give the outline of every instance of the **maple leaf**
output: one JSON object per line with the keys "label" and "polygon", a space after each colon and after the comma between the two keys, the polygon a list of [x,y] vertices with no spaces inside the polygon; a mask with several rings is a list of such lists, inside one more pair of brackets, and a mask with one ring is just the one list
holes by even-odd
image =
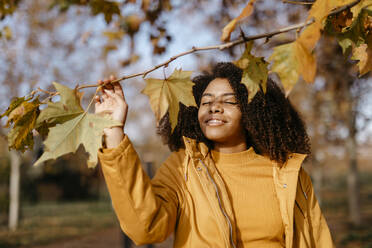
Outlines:
{"label": "maple leaf", "polygon": [[97,163],[97,154],[102,142],[103,129],[114,126],[118,126],[123,125],[116,121],[112,120],[105,116],[101,116],[90,114],[84,112],[70,120],[51,128],[50,128],[48,136],[44,143],[45,146],[43,155],[36,161],[34,165],[39,165],[45,161],[51,159],[55,159],[65,154],[76,152],[80,145],[81,144],[89,154],[88,161],[87,160],[88,167],[94,167]]}
{"label": "maple leaf", "polygon": [[9,148],[14,148],[12,149],[20,150],[23,152],[27,149],[32,149],[33,145],[33,136],[32,131],[35,127],[36,123],[36,119],[39,114],[39,110],[40,102],[37,98],[31,102],[23,101],[19,106],[15,108],[9,113],[7,126],[13,122],[13,127],[8,135],[8,144]]}
{"label": "maple leaf", "polygon": [[236,65],[243,70],[242,81],[241,81],[246,87],[248,91],[248,101],[249,103],[260,89],[260,84],[264,92],[266,92],[266,88],[268,73],[268,63],[261,57],[256,57],[251,54],[251,50],[254,42],[246,43],[246,47],[244,52],[238,61],[235,62]]}
{"label": "maple leaf", "polygon": [[82,95],[74,89],[71,89],[59,83],[53,82],[54,86],[59,93],[61,98],[59,102],[48,102],[48,106],[42,110],[37,120],[37,128],[41,127],[44,122],[49,127],[55,126],[58,123],[62,123],[71,119],[84,112],[84,110],[80,105]]}
{"label": "maple leaf", "polygon": [[270,56],[269,60],[274,62],[273,63],[271,70],[279,75],[287,96],[291,90],[298,80],[300,75],[302,76],[305,81],[309,83],[314,81],[316,70],[316,62],[314,57],[308,49],[302,44],[300,40],[293,41],[295,42],[282,45],[274,48],[274,53]]}
{"label": "maple leaf", "polygon": [[173,131],[177,124],[178,115],[179,111],[179,104],[180,102],[187,106],[196,106],[195,100],[192,93],[192,87],[194,84],[190,79],[192,72],[190,71],[184,71],[175,69],[171,76],[164,80],[151,78],[145,79],[146,83],[146,87],[142,91],[142,93],[147,95],[150,100],[150,104],[153,111],[158,122],[165,115],[168,110],[171,126]]}
{"label": "maple leaf", "polygon": [[238,17],[237,17],[232,20],[223,28],[221,37],[221,41],[225,41],[225,42],[230,40],[230,36],[232,32],[235,28],[237,23],[243,19],[251,15],[253,11],[253,6],[256,0],[250,0],[244,8]]}
{"label": "maple leaf", "polygon": [[370,46],[366,44],[361,44],[360,46],[353,49],[353,56],[350,58],[354,60],[359,60],[358,64],[357,65],[359,69],[359,76],[361,76],[367,73],[372,70],[372,50]]}

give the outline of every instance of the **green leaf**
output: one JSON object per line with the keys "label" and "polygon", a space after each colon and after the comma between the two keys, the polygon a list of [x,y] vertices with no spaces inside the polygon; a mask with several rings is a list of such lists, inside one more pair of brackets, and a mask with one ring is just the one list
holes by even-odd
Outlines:
{"label": "green leaf", "polygon": [[59,93],[61,98],[59,102],[49,102],[47,107],[42,110],[37,120],[37,127],[39,127],[45,122],[48,127],[54,126],[58,123],[60,124],[69,120],[84,112],[84,110],[81,106],[80,101],[81,103],[81,97],[80,93],[73,89],[71,89],[59,83],[53,82],[54,86]]}
{"label": "green leaf", "polygon": [[180,102],[187,106],[196,106],[196,104],[192,92],[192,86],[195,84],[191,81],[190,77],[192,73],[191,71],[184,71],[176,69],[169,78],[164,80],[156,79],[152,78],[146,79],[146,86],[143,90],[142,93],[147,95],[150,100],[150,104],[152,109],[155,115],[158,122],[166,113],[168,110],[171,124],[172,130],[173,131],[177,124],[178,119],[179,105]]}
{"label": "green leaf", "polygon": [[251,50],[254,42],[246,43],[246,47],[244,52],[238,61],[235,62],[236,65],[243,70],[242,81],[241,81],[246,87],[248,91],[248,101],[250,102],[258,91],[260,91],[260,85],[265,93],[266,91],[267,80],[268,74],[268,64],[263,57],[256,57],[251,54]]}
{"label": "green leaf", "polygon": [[64,123],[51,128],[50,128],[48,136],[44,143],[45,147],[44,152],[40,158],[36,161],[34,165],[38,165],[50,159],[55,159],[65,154],[76,152],[81,143],[85,149],[85,151],[89,153],[89,157],[87,163],[89,167],[94,167],[97,163],[97,154],[98,150],[101,146],[102,142],[103,129],[114,126],[120,126],[122,124],[107,117],[103,117],[93,114],[83,113]]}

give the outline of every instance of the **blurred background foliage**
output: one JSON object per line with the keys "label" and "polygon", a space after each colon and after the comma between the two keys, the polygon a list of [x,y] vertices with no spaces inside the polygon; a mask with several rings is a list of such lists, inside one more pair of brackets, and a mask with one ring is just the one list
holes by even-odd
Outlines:
{"label": "blurred background foliage", "polygon": [[[52,80],[71,86],[88,82],[93,83],[112,74],[118,76],[144,71],[169,58],[192,47],[218,44],[222,28],[232,19],[237,16],[246,2],[242,0],[207,0],[196,1],[166,0],[162,1],[136,0],[111,1],[105,0],[81,0],[27,1],[1,0],[0,5],[0,85],[0,108],[3,113],[13,97],[26,94],[36,87],[50,90]],[[308,85],[301,81],[295,87],[289,97],[305,119],[312,144],[312,155],[303,167],[311,174],[317,195],[338,247],[372,247],[372,142],[371,138],[372,88],[370,73],[358,78],[355,63],[342,55],[342,51],[333,37],[324,36],[316,48],[318,69],[315,84]],[[7,148],[6,129],[1,127],[0,151],[0,247],[37,247],[45,243],[55,247],[71,238],[92,235],[106,242],[93,241],[89,247],[106,247],[108,240],[117,240],[115,245],[122,245],[119,229],[111,209],[110,202],[100,169],[88,169],[85,163],[86,155],[83,149],[38,167],[31,166],[40,155],[43,149],[40,141],[36,141],[34,152],[17,153],[21,163],[20,198],[20,215],[18,227],[13,231],[8,230],[9,196],[9,186],[12,158]],[[143,80],[138,78],[122,82],[130,109],[126,131],[133,141],[143,162],[151,162],[153,172],[169,154],[168,149],[163,146],[155,130],[156,125],[147,98],[139,93],[144,86]],[[287,4],[274,0],[257,1],[252,16],[241,24],[242,30],[248,35],[263,33],[305,20],[310,5]],[[176,60],[163,70],[154,71],[150,77],[162,77],[177,68],[196,71],[194,75],[207,70],[216,62],[236,60],[244,49],[243,45],[224,51],[200,52]],[[256,56],[269,57],[274,46],[292,41],[296,36],[296,32],[289,32],[264,40],[256,41],[253,51]],[[84,104],[92,95],[94,90],[87,90],[84,99]],[[171,247],[168,241],[158,247]],[[239,30],[232,33],[233,38],[239,36]]]}

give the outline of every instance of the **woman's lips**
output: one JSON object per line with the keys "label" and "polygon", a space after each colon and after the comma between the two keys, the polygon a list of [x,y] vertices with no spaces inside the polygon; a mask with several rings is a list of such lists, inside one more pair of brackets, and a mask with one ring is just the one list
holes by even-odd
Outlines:
{"label": "woman's lips", "polygon": [[207,126],[219,126],[225,124],[225,121],[224,121],[220,119],[219,119],[211,118],[213,119],[208,119],[206,122]]}

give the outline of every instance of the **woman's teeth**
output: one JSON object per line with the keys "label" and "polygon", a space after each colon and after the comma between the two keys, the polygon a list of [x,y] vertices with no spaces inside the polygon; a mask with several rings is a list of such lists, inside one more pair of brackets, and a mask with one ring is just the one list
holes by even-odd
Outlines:
{"label": "woman's teeth", "polygon": [[212,119],[208,121],[207,124],[210,125],[220,125],[224,123],[222,120],[214,119]]}

